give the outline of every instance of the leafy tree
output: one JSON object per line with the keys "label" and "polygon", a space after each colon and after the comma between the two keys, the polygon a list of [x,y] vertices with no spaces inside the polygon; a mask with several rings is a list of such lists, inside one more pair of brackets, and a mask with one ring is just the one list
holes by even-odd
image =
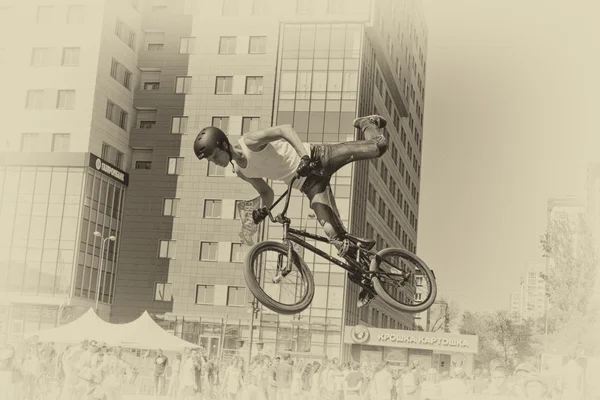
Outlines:
{"label": "leafy tree", "polygon": [[459,308],[457,303],[443,297],[435,303],[430,309],[429,320],[429,332],[450,332],[450,328],[459,316]]}
{"label": "leafy tree", "polygon": [[509,367],[514,367],[518,362],[535,354],[535,343],[533,335],[533,323],[529,321],[519,321],[514,319],[505,311],[499,311],[492,313],[475,313],[466,311],[463,315],[459,327],[459,333],[479,336],[479,351],[475,360],[478,367],[487,369],[491,361],[495,359],[500,359]]}
{"label": "leafy tree", "polygon": [[544,257],[549,259],[550,268],[542,276],[546,283],[546,292],[550,302],[549,318],[558,330],[573,317],[580,318],[586,313],[595,282],[597,261],[591,236],[584,218],[580,217],[577,221],[560,220],[551,222],[546,233],[540,238]]}

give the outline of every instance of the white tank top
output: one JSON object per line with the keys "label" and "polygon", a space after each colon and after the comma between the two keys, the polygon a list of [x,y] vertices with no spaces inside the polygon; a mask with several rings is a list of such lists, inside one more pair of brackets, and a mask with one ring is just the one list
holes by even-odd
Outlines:
{"label": "white tank top", "polygon": [[[264,178],[276,181],[281,181],[288,184],[295,175],[298,166],[300,162],[300,157],[291,144],[284,139],[280,139],[269,143],[260,151],[253,151],[249,149],[245,143],[244,137],[241,137],[238,142],[244,155],[247,160],[247,166],[244,168],[238,167],[241,173],[248,178]],[[293,188],[300,190],[306,178],[301,178],[294,182]],[[310,144],[304,142],[303,145],[310,156]]]}

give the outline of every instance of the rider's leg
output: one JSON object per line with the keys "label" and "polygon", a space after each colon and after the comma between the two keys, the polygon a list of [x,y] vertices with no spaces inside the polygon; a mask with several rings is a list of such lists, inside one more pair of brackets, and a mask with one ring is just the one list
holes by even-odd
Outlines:
{"label": "rider's leg", "polygon": [[346,230],[344,226],[338,211],[328,178],[314,177],[310,177],[305,184],[303,190],[310,202],[311,209],[314,211],[318,221],[323,228],[328,238],[336,242],[340,242],[344,240],[346,234]]}
{"label": "rider's leg", "polygon": [[321,163],[321,172],[328,177],[332,175],[341,168],[351,162],[381,157],[387,151],[387,141],[380,129],[386,126],[387,122],[382,117],[376,116],[370,116],[356,119],[354,124],[361,132],[365,139],[356,141],[328,144],[322,144],[314,145],[311,156],[314,160]]}

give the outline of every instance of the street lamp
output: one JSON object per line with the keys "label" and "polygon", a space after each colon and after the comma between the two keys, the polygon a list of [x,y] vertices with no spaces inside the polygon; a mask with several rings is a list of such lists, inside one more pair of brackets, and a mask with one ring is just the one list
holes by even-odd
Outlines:
{"label": "street lamp", "polygon": [[101,277],[103,265],[104,255],[104,247],[107,240],[116,241],[116,237],[112,235],[106,238],[103,238],[101,233],[95,230],[94,236],[102,239],[100,251],[100,259],[97,279],[96,292],[96,298],[95,307],[96,313],[98,313],[99,295]]}

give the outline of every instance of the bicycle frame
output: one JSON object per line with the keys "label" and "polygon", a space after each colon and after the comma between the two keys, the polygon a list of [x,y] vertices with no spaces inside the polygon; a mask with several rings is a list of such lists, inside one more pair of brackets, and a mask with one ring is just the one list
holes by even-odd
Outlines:
{"label": "bicycle frame", "polygon": [[[295,252],[292,246],[292,242],[296,243],[306,249],[336,265],[342,268],[351,274],[357,274],[358,270],[362,275],[370,275],[373,273],[362,271],[360,262],[364,262],[368,265],[369,260],[367,255],[377,255],[375,253],[358,246],[357,260],[346,259],[350,264],[331,256],[322,250],[306,242],[303,238],[307,238],[326,243],[332,243],[329,238],[290,227],[291,221],[286,215],[291,197],[291,193],[292,185],[298,177],[294,177],[289,184],[287,190],[268,208],[269,212],[269,219],[275,223],[279,223],[283,225],[283,240],[288,242],[288,260],[287,271],[291,270],[292,258],[292,252]],[[272,209],[285,197],[285,204],[281,213],[275,217],[271,214]],[[359,285],[369,289],[369,286],[356,282]]]}

